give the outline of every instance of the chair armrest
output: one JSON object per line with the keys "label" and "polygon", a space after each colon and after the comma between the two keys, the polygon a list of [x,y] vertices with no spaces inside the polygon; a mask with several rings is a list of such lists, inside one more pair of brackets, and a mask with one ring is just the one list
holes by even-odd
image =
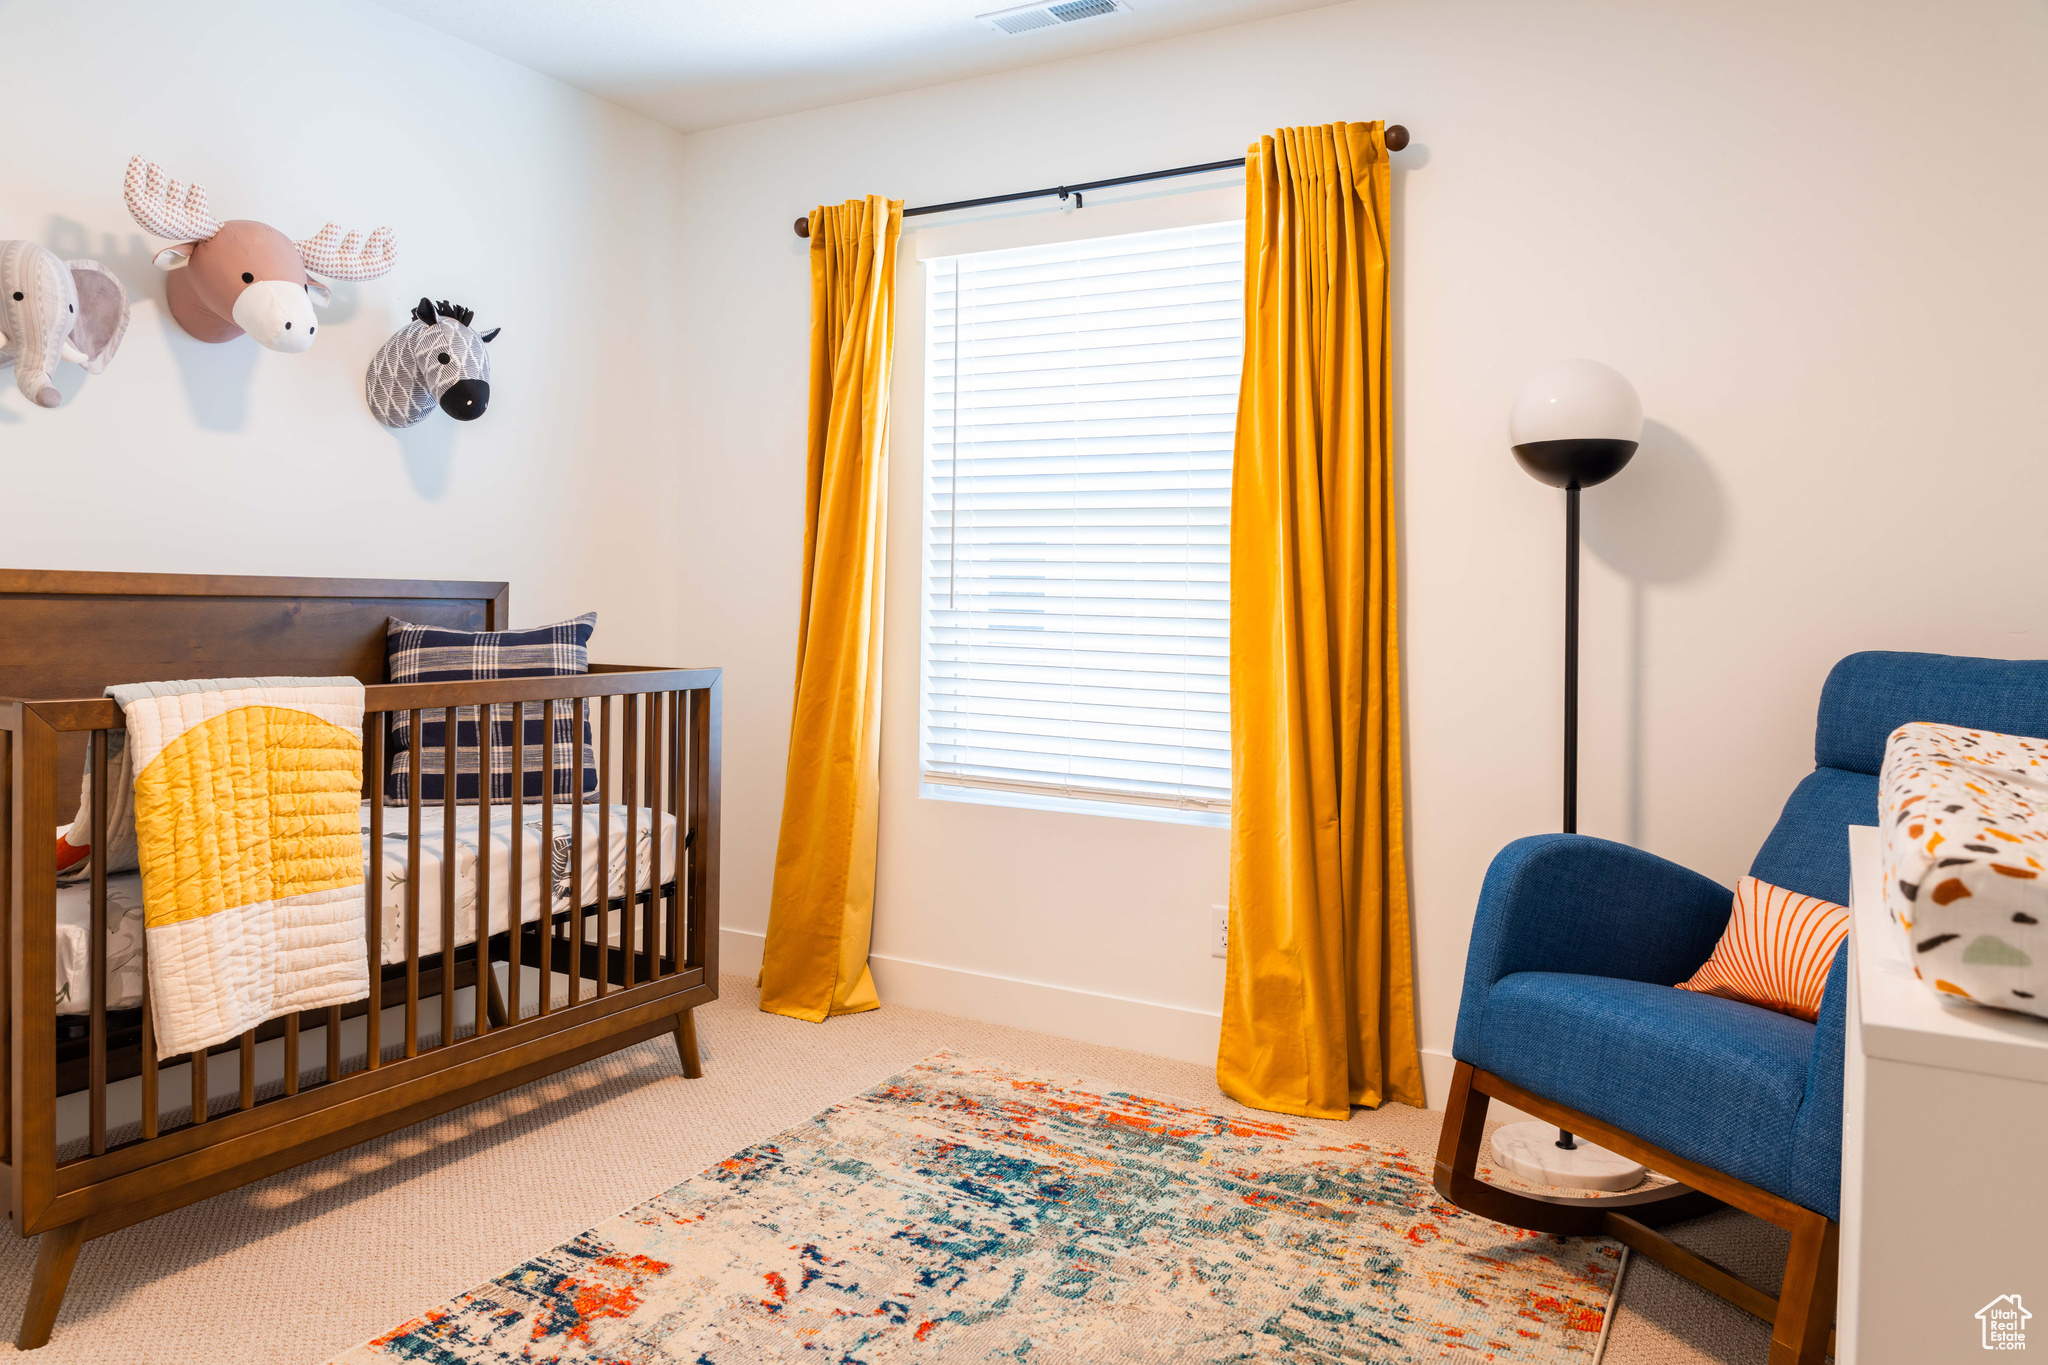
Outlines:
{"label": "chair armrest", "polygon": [[1557,834],[1527,837],[1509,844],[1492,862],[1482,889],[1467,964],[1468,985],[1476,979],[1485,987],[1518,970],[1574,973],[1671,985],[1689,978],[1708,957],[1728,924],[1734,895],[1728,888],[1683,866],[1631,846],[1589,836]]}
{"label": "chair armrest", "polygon": [[1494,858],[1483,885],[1468,953],[1456,1053],[1463,1056],[1466,1030],[1493,985],[1509,974],[1525,971],[1582,974],[1671,985],[1689,978],[1711,953],[1728,923],[1733,893],[1708,877],[1631,846],[1588,836],[1555,834],[1527,837],[1511,843]]}
{"label": "chair armrest", "polygon": [[1846,940],[1837,950],[1828,975],[1819,1012],[1806,1089],[1795,1125],[1792,1179],[1796,1201],[1831,1218],[1839,1218],[1839,1208],[1844,1097],[1848,945]]}

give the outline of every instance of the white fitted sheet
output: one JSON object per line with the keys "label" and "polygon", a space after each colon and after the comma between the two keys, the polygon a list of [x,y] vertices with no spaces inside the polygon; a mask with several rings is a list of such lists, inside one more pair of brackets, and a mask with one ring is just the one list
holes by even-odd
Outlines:
{"label": "white fitted sheet", "polygon": [[[543,868],[551,869],[552,911],[570,909],[573,807],[557,804],[552,841],[546,838],[538,802],[528,802],[523,813],[520,918],[523,923],[540,919]],[[138,873],[108,877],[109,1009],[135,1008],[142,1002],[142,894]],[[59,885],[56,895],[56,998],[59,1014],[84,1013],[91,1005],[89,882]],[[405,961],[408,809],[388,805],[384,810],[381,960],[387,964]],[[421,806],[419,905],[419,951],[423,956],[440,951],[443,849],[442,807]],[[456,945],[471,943],[475,937],[480,824],[478,807],[458,807],[455,825]],[[490,932],[503,932],[510,924],[511,809],[494,804],[490,834]],[[583,901],[595,905],[599,875],[599,805],[589,801],[583,808]],[[627,807],[615,803],[610,810],[610,896],[623,895],[626,878]],[[654,814],[643,806],[637,813],[636,890],[648,888],[656,846]],[[675,881],[678,870],[675,817],[659,814],[660,881]],[[370,805],[362,804],[361,827],[367,866],[370,853]]]}

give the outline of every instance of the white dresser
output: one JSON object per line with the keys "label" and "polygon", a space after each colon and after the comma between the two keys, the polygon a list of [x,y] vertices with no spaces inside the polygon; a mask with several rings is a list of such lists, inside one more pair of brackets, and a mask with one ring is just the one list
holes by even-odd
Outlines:
{"label": "white dresser", "polygon": [[2019,1328],[2033,1354],[2048,1353],[2048,1021],[1938,999],[1913,976],[1906,949],[1882,905],[1879,830],[1855,825],[1849,829],[1852,863],[1850,991],[1847,1004],[1838,1365],[1931,1365],[2010,1358],[2014,1347],[1985,1344],[1999,1329]]}

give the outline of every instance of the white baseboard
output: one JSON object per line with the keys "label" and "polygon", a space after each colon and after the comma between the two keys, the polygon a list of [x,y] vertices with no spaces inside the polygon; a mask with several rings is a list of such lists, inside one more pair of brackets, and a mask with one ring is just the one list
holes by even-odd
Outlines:
{"label": "white baseboard", "polygon": [[765,934],[720,926],[720,973],[758,978],[764,950]]}
{"label": "white baseboard", "polygon": [[[1220,1036],[1220,1015],[1159,1003],[1080,990],[875,954],[869,963],[882,999],[892,1003],[1205,1065],[1214,1065]],[[721,970],[751,977],[759,972],[764,942],[762,933],[721,927]],[[1440,1110],[1448,1096],[1455,1063],[1447,1050],[1422,1049],[1425,1092],[1430,1108]],[[1495,1101],[1488,1116],[1513,1121],[1529,1117]]]}
{"label": "white baseboard", "polygon": [[1442,1110],[1449,1095],[1455,1061],[1447,1051],[1423,1047],[1421,1057],[1425,1094],[1429,1109]]}
{"label": "white baseboard", "polygon": [[[870,957],[870,968],[882,999],[891,1003],[1194,1063],[1213,1066],[1220,1036],[1220,1015],[1151,1001],[1109,995],[877,954]],[[758,973],[764,939],[761,934],[721,926],[721,971],[750,975]]]}

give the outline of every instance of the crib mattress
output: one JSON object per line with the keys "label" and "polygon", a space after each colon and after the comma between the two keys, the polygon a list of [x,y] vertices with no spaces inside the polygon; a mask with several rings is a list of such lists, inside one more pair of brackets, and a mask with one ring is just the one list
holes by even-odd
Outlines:
{"label": "crib mattress", "polygon": [[[542,887],[548,887],[551,911],[570,909],[574,808],[558,804],[550,839],[537,804],[528,804],[522,828],[520,919],[530,923],[540,918]],[[109,1009],[135,1008],[142,1003],[142,905],[140,876],[130,873],[107,878]],[[56,893],[56,999],[59,1014],[83,1013],[91,1007],[89,883],[61,884]],[[379,875],[383,884],[381,958],[386,965],[406,961],[405,901],[408,870],[407,809],[387,806]],[[441,806],[421,807],[419,906],[419,952],[424,956],[440,951],[443,838]],[[456,946],[474,941],[480,823],[477,806],[457,809],[454,836],[456,863]],[[509,928],[512,813],[508,806],[493,806],[490,833],[490,929],[495,934]],[[638,809],[635,887],[643,891],[649,884],[658,827],[662,880],[673,881],[677,876],[676,817],[660,813],[658,826],[647,807]],[[583,899],[596,904],[599,869],[599,805],[583,806]],[[610,811],[610,895],[622,895],[626,882],[627,807],[614,804]],[[366,866],[370,865],[370,805],[361,807],[361,826]]]}

